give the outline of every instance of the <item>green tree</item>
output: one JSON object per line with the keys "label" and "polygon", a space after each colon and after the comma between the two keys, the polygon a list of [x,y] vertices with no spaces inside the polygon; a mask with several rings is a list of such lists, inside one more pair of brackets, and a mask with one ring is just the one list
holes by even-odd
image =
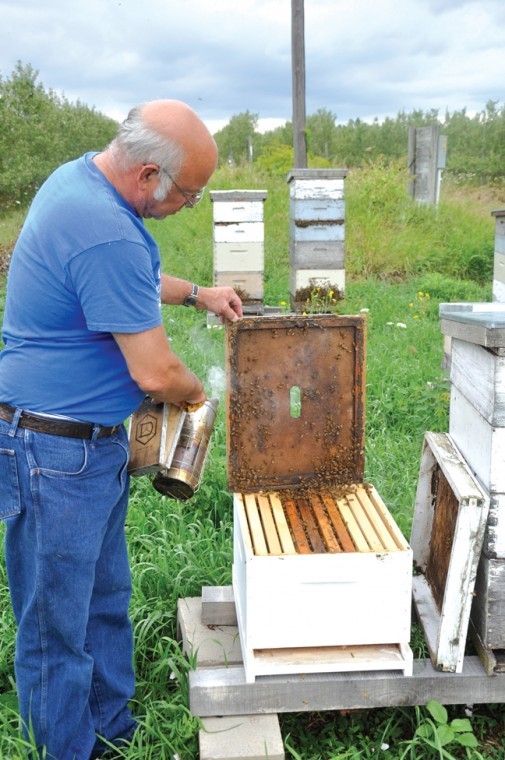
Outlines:
{"label": "green tree", "polygon": [[336,124],[337,115],[333,113],[325,108],[319,108],[314,115],[309,115],[306,121],[307,143],[308,150],[312,153],[323,157],[329,159],[333,158],[335,150]]}
{"label": "green tree", "polygon": [[232,117],[227,125],[214,135],[219,150],[220,160],[220,164],[227,163],[234,165],[253,161],[257,151],[261,143],[260,137],[257,131],[258,119],[258,115],[246,111]]}
{"label": "green tree", "polygon": [[14,202],[26,202],[30,200],[35,190],[59,164],[77,157],[87,150],[100,150],[111,140],[117,130],[117,124],[111,119],[79,103],[72,105],[64,98],[58,97],[52,90],[46,91],[41,83],[37,83],[38,73],[30,64],[24,65],[19,61],[10,78],[0,80],[0,200],[5,207]]}

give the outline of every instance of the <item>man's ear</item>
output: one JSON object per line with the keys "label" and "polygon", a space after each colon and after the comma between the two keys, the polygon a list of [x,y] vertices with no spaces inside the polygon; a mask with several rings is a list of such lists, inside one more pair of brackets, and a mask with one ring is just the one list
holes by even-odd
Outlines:
{"label": "man's ear", "polygon": [[147,188],[153,180],[158,180],[160,172],[160,168],[157,164],[153,163],[143,164],[140,169],[137,175],[137,181],[139,185],[143,189],[147,189]]}

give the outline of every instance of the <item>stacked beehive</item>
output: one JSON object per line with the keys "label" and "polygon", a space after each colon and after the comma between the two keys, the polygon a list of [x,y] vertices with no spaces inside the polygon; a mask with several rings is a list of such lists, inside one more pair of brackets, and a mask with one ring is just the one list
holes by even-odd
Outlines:
{"label": "stacked beehive", "polygon": [[493,301],[505,302],[505,209],[493,211],[492,215],[495,217],[495,242],[494,263],[493,286]]}
{"label": "stacked beehive", "polygon": [[264,294],[264,202],[268,192],[260,190],[232,190],[230,191],[216,191],[209,193],[213,204],[214,234],[214,285],[219,286],[226,285],[235,288],[242,299],[245,313],[256,314],[262,313]]}
{"label": "stacked beehive", "polygon": [[478,304],[440,304],[441,331],[452,338],[450,419],[449,428],[451,437],[488,496],[490,504],[489,513],[475,589],[472,618],[476,630],[486,650],[505,649],[505,379],[505,305],[496,303]]}
{"label": "stacked beehive", "polygon": [[412,653],[409,646],[411,612],[412,552],[373,485],[362,483],[364,466],[365,322],[363,316],[317,315],[250,316],[227,326],[227,436],[228,486],[234,493],[234,550],[233,587],[246,680],[253,681],[257,675],[362,670],[398,670],[412,674]]}
{"label": "stacked beehive", "polygon": [[343,294],[345,287],[344,250],[345,230],[345,210],[344,181],[348,170],[342,169],[295,169],[290,172],[287,180],[290,186],[290,291],[292,308],[296,311],[302,311],[315,288],[324,289],[326,298],[329,291]]}

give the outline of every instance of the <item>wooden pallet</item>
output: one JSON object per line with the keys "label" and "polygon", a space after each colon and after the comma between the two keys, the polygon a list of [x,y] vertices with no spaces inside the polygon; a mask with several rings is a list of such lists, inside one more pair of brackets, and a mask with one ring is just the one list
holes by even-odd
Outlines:
{"label": "wooden pallet", "polygon": [[406,542],[390,515],[377,491],[373,485],[358,484],[332,493],[297,495],[284,496],[282,492],[272,493],[239,494],[238,498],[244,507],[252,545],[256,556],[356,552],[381,552],[402,551],[407,548]]}
{"label": "wooden pallet", "polygon": [[[465,656],[462,673],[437,672],[429,659],[415,659],[411,677],[405,677],[396,671],[385,670],[379,671],[340,672],[261,676],[253,683],[246,680],[244,668],[236,658],[232,659],[228,653],[228,642],[237,635],[237,618],[233,614],[234,599],[231,587],[208,587],[203,589],[202,598],[186,615],[180,616],[179,622],[183,628],[186,654],[198,652],[198,668],[189,673],[189,700],[191,713],[197,716],[270,714],[293,712],[348,709],[365,709],[426,704],[430,700],[436,700],[443,704],[500,703],[505,702],[505,673],[488,676],[478,657]],[[212,663],[206,657],[206,647],[212,645]],[[200,626],[200,614],[207,622]]]}

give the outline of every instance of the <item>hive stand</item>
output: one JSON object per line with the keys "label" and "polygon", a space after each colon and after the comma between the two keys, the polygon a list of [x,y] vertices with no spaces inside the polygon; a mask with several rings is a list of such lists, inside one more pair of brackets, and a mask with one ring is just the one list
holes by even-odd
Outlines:
{"label": "hive stand", "polygon": [[[229,760],[265,758],[284,758],[277,717],[279,713],[378,708],[423,705],[432,699],[444,704],[477,704],[505,702],[505,674],[488,675],[478,656],[465,656],[461,673],[437,672],[429,659],[414,659],[413,676],[404,676],[394,671],[332,673],[280,676],[260,676],[252,683],[247,683],[242,663],[232,586],[202,588],[202,597],[181,599],[178,604],[178,627],[184,653],[196,659],[196,669],[189,673],[189,704],[192,715],[202,717],[204,728],[200,733],[200,760]],[[235,730],[206,735],[205,726],[216,731],[216,722],[205,722],[217,716],[228,717]],[[250,754],[242,754],[244,731],[248,731],[251,742]],[[262,725],[251,720],[252,715],[270,719]]]}

